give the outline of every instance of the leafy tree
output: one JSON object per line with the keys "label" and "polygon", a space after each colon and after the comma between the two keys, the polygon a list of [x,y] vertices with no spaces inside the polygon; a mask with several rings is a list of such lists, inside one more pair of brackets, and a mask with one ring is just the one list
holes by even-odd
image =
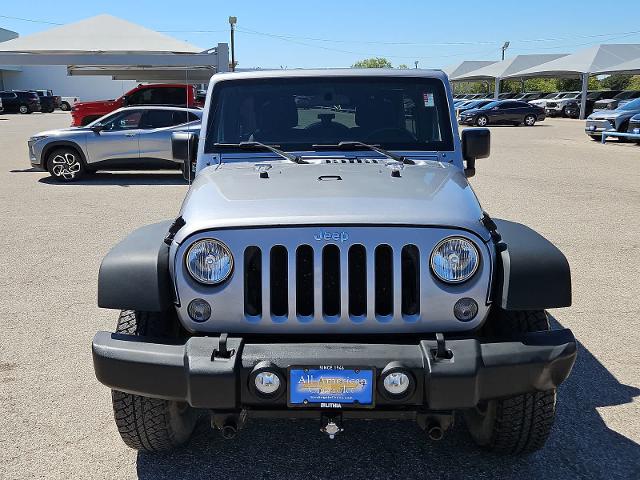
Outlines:
{"label": "leafy tree", "polygon": [[605,78],[600,82],[603,87],[608,89],[617,90],[621,90],[630,89],[629,85],[631,81],[632,77],[631,75],[621,74],[612,74]]}
{"label": "leafy tree", "polygon": [[627,86],[627,89],[632,90],[640,90],[640,75],[635,75],[631,77]]}
{"label": "leafy tree", "polygon": [[392,68],[392,64],[388,59],[381,57],[370,58],[361,60],[352,65],[352,68]]}
{"label": "leafy tree", "polygon": [[396,68],[401,69],[405,69],[410,68],[405,64],[401,64]]}

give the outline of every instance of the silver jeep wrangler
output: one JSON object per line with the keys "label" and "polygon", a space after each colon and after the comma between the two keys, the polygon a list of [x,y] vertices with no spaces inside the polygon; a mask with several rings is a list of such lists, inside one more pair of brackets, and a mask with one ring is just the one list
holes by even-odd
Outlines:
{"label": "silver jeep wrangler", "polygon": [[227,439],[234,436],[253,417],[318,418],[321,430],[332,438],[347,428],[349,418],[414,419],[432,440],[439,440],[457,417],[463,418],[473,439],[484,448],[507,453],[526,453],[543,447],[554,422],[557,387],[568,377],[576,357],[576,341],[569,329],[551,329],[545,309],[571,305],[570,270],[564,255],[543,237],[521,224],[491,218],[482,209],[466,178],[475,174],[475,161],[490,154],[488,129],[457,129],[447,77],[440,71],[347,70],[253,72],[215,75],[210,82],[201,132],[173,135],[174,156],[193,165],[195,177],[177,219],[143,227],[130,234],[104,258],[99,272],[98,306],[121,310],[115,333],[98,331],[93,341],[94,368],[99,381],[111,388],[116,424],[126,445],[149,452],[173,448],[189,440],[197,420],[206,414]]}

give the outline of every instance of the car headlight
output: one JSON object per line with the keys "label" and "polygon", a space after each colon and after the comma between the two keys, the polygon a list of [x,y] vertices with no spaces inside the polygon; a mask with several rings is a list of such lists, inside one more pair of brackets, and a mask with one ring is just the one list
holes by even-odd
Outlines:
{"label": "car headlight", "polygon": [[31,141],[35,143],[36,142],[43,139],[47,138],[47,135],[41,135],[39,136],[34,136],[30,138]]}
{"label": "car headlight", "polygon": [[228,247],[223,243],[217,240],[208,238],[197,241],[188,249],[186,256],[186,266],[189,273],[195,280],[201,283],[209,285],[215,285],[223,282],[231,275],[233,268],[233,257]]}
{"label": "car headlight", "polygon": [[431,255],[430,262],[432,271],[437,278],[447,283],[461,283],[471,278],[477,270],[479,265],[479,254],[475,245],[470,241],[462,237],[448,237],[436,245]]}

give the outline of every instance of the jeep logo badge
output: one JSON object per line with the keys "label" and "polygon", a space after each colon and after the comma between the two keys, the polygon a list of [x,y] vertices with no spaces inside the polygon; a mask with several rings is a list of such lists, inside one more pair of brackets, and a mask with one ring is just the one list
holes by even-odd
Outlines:
{"label": "jeep logo badge", "polygon": [[347,232],[343,231],[327,231],[321,230],[313,236],[316,241],[325,241],[344,242],[348,240],[349,236]]}

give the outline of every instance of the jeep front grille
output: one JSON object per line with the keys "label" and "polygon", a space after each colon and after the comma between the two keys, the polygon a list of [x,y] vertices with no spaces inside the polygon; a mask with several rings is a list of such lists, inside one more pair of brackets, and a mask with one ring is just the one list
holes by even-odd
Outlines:
{"label": "jeep front grille", "polygon": [[[355,244],[342,248],[334,243],[318,247],[304,244],[297,247],[293,252],[281,245],[272,246],[266,253],[259,246],[248,246],[244,252],[244,312],[247,317],[259,317],[267,311],[272,319],[284,321],[293,313],[300,321],[311,320],[318,310],[326,322],[336,322],[346,312],[353,322],[364,321],[372,312],[380,322],[391,320],[397,312],[408,321],[420,314],[420,279],[421,257],[419,248],[414,244],[404,245],[399,251],[386,244],[378,245],[370,252],[363,245]],[[374,312],[367,311],[373,306]],[[422,264],[428,260],[423,257]]]}

